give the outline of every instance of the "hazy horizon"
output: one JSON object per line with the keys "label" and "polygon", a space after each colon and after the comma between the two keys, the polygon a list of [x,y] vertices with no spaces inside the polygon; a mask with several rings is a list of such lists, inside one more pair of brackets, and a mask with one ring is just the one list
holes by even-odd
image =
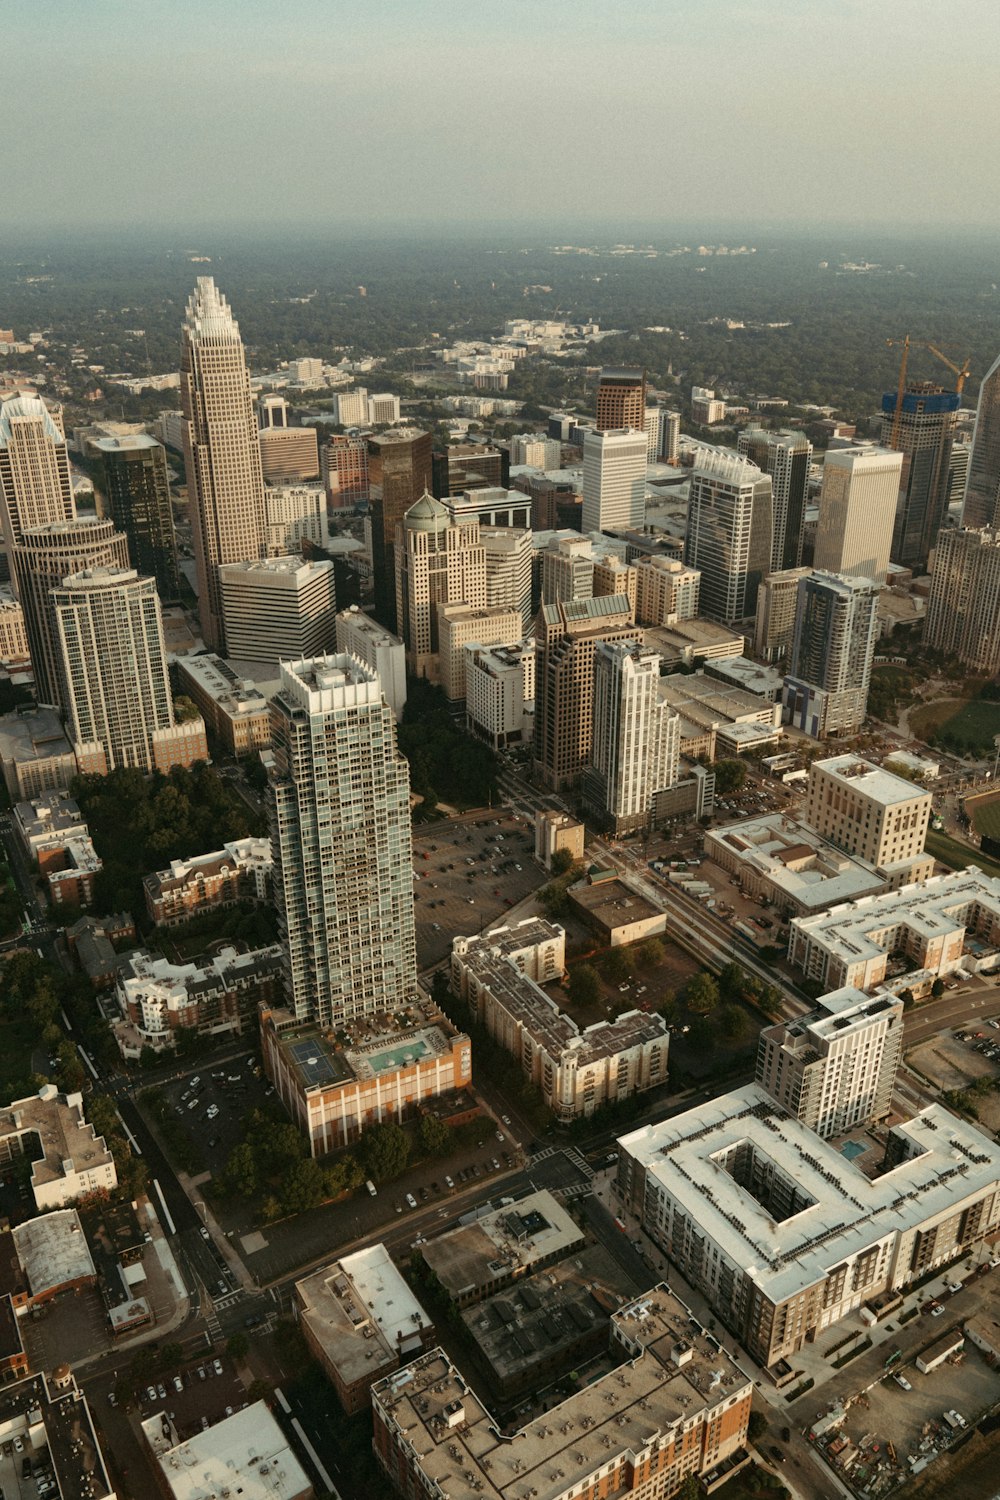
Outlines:
{"label": "hazy horizon", "polygon": [[67,233],[358,237],[367,231],[397,238],[544,232],[549,242],[575,232],[623,238],[699,234],[855,235],[977,238],[997,228],[1000,206],[988,189],[1000,119],[994,60],[1000,43],[1000,7],[972,0],[956,12],[929,1],[769,0],[761,7],[730,0],[699,6],[684,0],[637,0],[616,12],[596,0],[509,0],[491,9],[450,0],[369,0],[364,7],[328,0],[294,11],[253,0],[175,0],[169,7],[142,0],[47,0],[44,6],[11,8],[5,18],[7,119],[4,241]]}

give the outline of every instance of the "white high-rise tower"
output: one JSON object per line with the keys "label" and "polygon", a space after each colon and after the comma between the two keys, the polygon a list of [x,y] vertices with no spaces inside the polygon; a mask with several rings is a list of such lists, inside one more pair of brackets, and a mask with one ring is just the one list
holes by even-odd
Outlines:
{"label": "white high-rise tower", "polygon": [[57,418],[37,395],[19,394],[0,402],[0,530],[8,555],[26,529],[75,518],[75,511],[65,438]]}
{"label": "white high-rise tower", "polygon": [[616,835],[649,825],[654,794],[676,783],[680,741],[680,719],[658,692],[661,658],[655,651],[627,642],[600,642],[594,652],[593,733],[590,770],[584,774],[589,796],[598,813]]}
{"label": "white high-rise tower", "polygon": [[198,584],[200,621],[204,643],[213,650],[225,650],[225,640],[219,565],[256,559],[264,554],[266,536],[263,483],[257,421],[239,329],[226,300],[210,277],[200,277],[188,304],[182,330],[181,379],[184,455]]}
{"label": "white high-rise tower", "polygon": [[645,511],[645,481],[647,462],[647,436],[644,430],[617,429],[587,433],[583,443],[582,524],[584,531],[599,531],[611,528],[642,528]]}

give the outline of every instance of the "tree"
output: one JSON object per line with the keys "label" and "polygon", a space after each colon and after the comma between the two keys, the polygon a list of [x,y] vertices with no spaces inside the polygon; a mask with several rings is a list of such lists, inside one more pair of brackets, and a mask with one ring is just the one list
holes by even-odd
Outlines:
{"label": "tree", "polygon": [[325,1166],[325,1195],[330,1198],[336,1198],[345,1193],[352,1192],[364,1182],[364,1173],[356,1157],[348,1153]]}
{"label": "tree", "polygon": [[938,977],[934,981],[931,987],[931,994],[933,998],[938,999],[944,994],[945,988],[942,978]]}
{"label": "tree", "polygon": [[728,1042],[737,1043],[745,1038],[750,1028],[749,1020],[744,1010],[738,1005],[731,1003],[722,1006],[715,1019],[720,1035]]}
{"label": "tree", "polygon": [[249,1351],[249,1339],[245,1333],[237,1332],[229,1337],[226,1344],[226,1352],[232,1359],[237,1360],[245,1359]]}
{"label": "tree", "polygon": [[550,866],[552,874],[557,877],[567,874],[572,869],[574,862],[573,856],[570,850],[563,848],[555,851],[552,856]]}
{"label": "tree", "polygon": [[899,997],[902,1002],[905,1011],[912,1009],[915,1003],[915,998],[911,988],[905,987],[899,993]]}
{"label": "tree", "polygon": [[384,1122],[373,1125],[362,1135],[361,1142],[362,1161],[369,1177],[377,1184],[396,1178],[404,1169],[409,1157],[409,1142],[401,1127],[393,1122]]}
{"label": "tree", "polygon": [[649,968],[658,967],[663,963],[666,953],[665,944],[659,939],[654,937],[646,940],[638,947],[638,958],[643,967]]}
{"label": "tree", "polygon": [[757,1442],[768,1432],[768,1424],[765,1416],[760,1410],[752,1410],[749,1417],[748,1426],[748,1435],[751,1441]]}
{"label": "tree", "polygon": [[746,768],[742,761],[731,759],[726,759],[715,763],[716,792],[723,795],[742,789],[746,779]]}
{"label": "tree", "polygon": [[688,1009],[697,1014],[705,1014],[714,1009],[719,1002],[719,988],[714,978],[709,973],[702,971],[694,976],[688,983],[685,994]]}
{"label": "tree", "polygon": [[617,946],[610,949],[603,961],[603,970],[606,978],[613,983],[622,983],[631,977],[632,968],[629,956],[623,947]]}
{"label": "tree", "polygon": [[303,1157],[286,1170],[282,1178],[280,1195],[282,1208],[286,1214],[296,1214],[315,1207],[323,1200],[325,1187],[325,1173],[313,1158]]}
{"label": "tree", "polygon": [[447,1152],[451,1143],[451,1133],[447,1125],[435,1115],[427,1114],[421,1118],[418,1128],[418,1145],[424,1155],[441,1155]]}
{"label": "tree", "polygon": [[718,977],[718,984],[721,995],[727,999],[737,998],[743,995],[747,976],[740,965],[734,961],[729,961],[722,969]]}
{"label": "tree", "polygon": [[672,1024],[676,1016],[676,994],[671,990],[666,990],[661,999],[658,1009],[661,1016],[668,1025]]}
{"label": "tree", "polygon": [[585,1006],[594,1004],[600,996],[601,988],[599,975],[591,964],[578,964],[571,970],[567,986],[569,998],[572,1004]]}
{"label": "tree", "polygon": [[245,1141],[234,1148],[228,1159],[222,1175],[224,1189],[236,1196],[253,1197],[256,1193],[259,1185],[257,1165],[253,1148],[249,1141]]}

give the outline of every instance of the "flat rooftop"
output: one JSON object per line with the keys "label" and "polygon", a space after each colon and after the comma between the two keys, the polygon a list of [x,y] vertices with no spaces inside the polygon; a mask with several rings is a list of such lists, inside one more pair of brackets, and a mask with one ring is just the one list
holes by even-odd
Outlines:
{"label": "flat rooftop", "polygon": [[37,1187],[63,1179],[68,1164],[75,1171],[91,1171],[109,1164],[113,1158],[102,1137],[96,1136],[93,1127],[85,1120],[82,1094],[59,1095],[53,1085],[45,1085],[39,1094],[13,1103],[0,1111],[0,1137],[32,1131],[38,1135],[43,1155],[32,1163],[32,1186]]}
{"label": "flat rooftop", "polygon": [[583,911],[609,929],[636,922],[647,921],[662,914],[662,910],[626,883],[616,878],[590,884],[585,880],[576,882],[569,890],[570,897]]}
{"label": "flat rooftop", "polygon": [[662,1284],[615,1314],[612,1320],[613,1338],[626,1362],[511,1435],[504,1434],[441,1349],[434,1350],[377,1384],[372,1394],[390,1422],[405,1438],[430,1486],[456,1500],[522,1500],[534,1492],[534,1500],[554,1500],[583,1487],[599,1472],[612,1472],[668,1429],[682,1426],[701,1410],[712,1410],[750,1392],[750,1379]]}
{"label": "flat rooftop", "polygon": [[452,1051],[453,1039],[443,1023],[391,1025],[389,1017],[352,1022],[349,1043],[342,1047],[335,1035],[310,1022],[278,1031],[277,1039],[287,1062],[305,1090],[328,1087],[353,1080],[366,1081],[426,1059],[445,1056]]}
{"label": "flat rooftop", "polygon": [[885,806],[912,801],[916,798],[931,796],[926,790],[910,781],[872,763],[851,755],[841,755],[813,762],[815,770],[824,772]]}
{"label": "flat rooftop", "polygon": [[267,712],[267,700],[254,681],[241,676],[223,659],[213,654],[186,656],[176,663],[182,677],[186,675],[231,715]]}
{"label": "flat rooftop", "polygon": [[562,1256],[583,1243],[583,1232],[552,1194],[545,1190],[527,1196],[517,1203],[496,1209],[474,1222],[459,1227],[426,1243],[421,1250],[424,1261],[437,1276],[446,1294],[455,1300],[506,1275],[510,1277],[547,1258]]}
{"label": "flat rooftop", "polygon": [[53,710],[43,708],[25,712],[15,712],[0,716],[0,760],[30,761],[47,759],[53,756],[74,754],[64,731],[60,716]]}
{"label": "flat rooftop", "polygon": [[166,1486],[176,1500],[213,1500],[222,1495],[240,1496],[242,1500],[293,1500],[313,1493],[310,1482],[282,1430],[264,1402],[258,1401],[240,1410],[184,1442],[171,1446],[162,1438],[159,1414],[143,1422],[143,1429],[159,1463]]}
{"label": "flat rooftop", "polygon": [[705,832],[704,847],[707,856],[727,854],[763,877],[801,912],[829,909],[832,904],[855,899],[882,890],[885,883],[870,866],[845,854],[823,840],[813,829],[777,812]]}
{"label": "flat rooftop", "polygon": [[[723,1251],[724,1256],[776,1304],[823,1279],[841,1261],[888,1235],[920,1224],[996,1187],[1000,1180],[1000,1149],[972,1126],[935,1104],[890,1132],[904,1141],[911,1157],[873,1181],[829,1143],[795,1119],[756,1085],[749,1085],[679,1115],[623,1136],[619,1143]],[[725,1163],[735,1149],[753,1149],[794,1183],[800,1208],[780,1222],[734,1179]]]}
{"label": "flat rooftop", "polygon": [[72,1379],[66,1389],[58,1389],[43,1375],[34,1375],[0,1386],[0,1428],[8,1439],[18,1435],[27,1438],[30,1426],[36,1429],[31,1437],[35,1447],[44,1445],[36,1424],[41,1423],[62,1500],[109,1500],[113,1493],[87,1401]]}
{"label": "flat rooftop", "polygon": [[76,1209],[62,1209],[47,1213],[14,1227],[11,1233],[33,1297],[37,1297],[71,1282],[96,1275],[96,1271]]}
{"label": "flat rooftop", "polygon": [[[696,672],[689,675],[677,674],[661,677],[658,688],[660,698],[687,720],[706,729],[717,726],[745,722],[765,722],[769,725],[780,725],[780,707],[756,694],[725,683],[702,672]],[[647,632],[647,645],[657,646],[649,637],[653,632]]]}
{"label": "flat rooftop", "polygon": [[299,1316],[347,1386],[386,1366],[393,1368],[423,1346],[422,1334],[434,1325],[389,1257],[384,1244],[364,1249],[316,1272],[295,1285],[302,1310]]}

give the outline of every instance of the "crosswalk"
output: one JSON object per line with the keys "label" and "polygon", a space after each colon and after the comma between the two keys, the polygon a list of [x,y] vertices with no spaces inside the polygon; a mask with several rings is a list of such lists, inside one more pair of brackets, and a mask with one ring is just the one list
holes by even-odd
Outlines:
{"label": "crosswalk", "polygon": [[588,1186],[587,1191],[595,1175],[595,1170],[592,1166],[577,1148],[572,1146],[563,1147],[555,1146],[549,1146],[542,1149],[528,1158],[527,1164],[528,1170],[557,1154],[562,1154],[587,1180]]}

